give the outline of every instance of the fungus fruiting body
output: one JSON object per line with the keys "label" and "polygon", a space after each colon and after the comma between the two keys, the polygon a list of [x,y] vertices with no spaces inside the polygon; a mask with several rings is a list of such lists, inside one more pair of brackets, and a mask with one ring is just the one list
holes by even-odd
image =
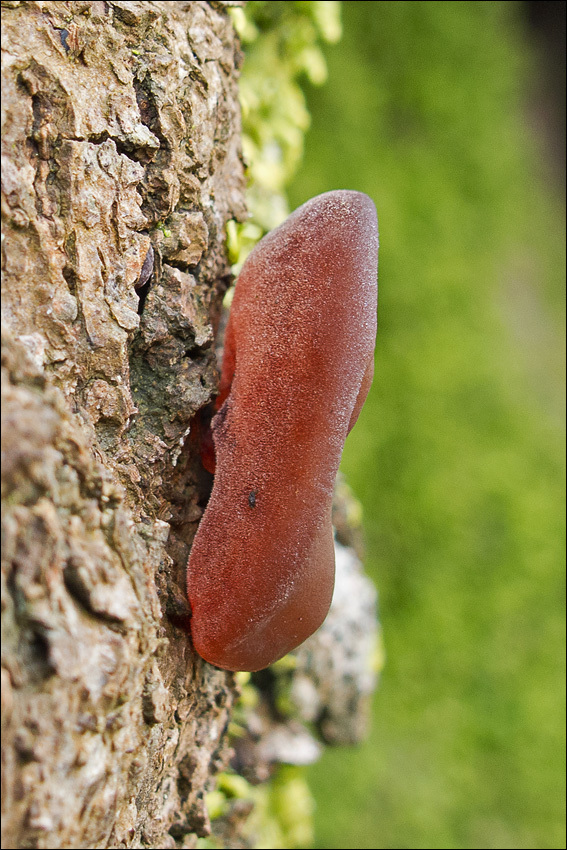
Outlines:
{"label": "fungus fruiting body", "polygon": [[266,667],[300,644],[320,626],[329,608],[334,586],[334,557],[331,511],[333,486],[346,436],[356,421],[372,380],[376,322],[378,233],[375,207],[368,195],[340,189],[315,197],[292,213],[285,222],[262,239],[248,257],[238,278],[226,332],[218,411],[211,424],[217,465],[212,493],[193,544],[188,566],[188,593],[192,611],[191,630],[195,649],[204,659],[223,669],[255,671]]}

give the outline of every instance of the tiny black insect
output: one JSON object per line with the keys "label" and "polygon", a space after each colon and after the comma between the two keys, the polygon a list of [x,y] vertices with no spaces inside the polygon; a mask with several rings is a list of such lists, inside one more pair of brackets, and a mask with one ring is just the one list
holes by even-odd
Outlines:
{"label": "tiny black insect", "polygon": [[254,508],[256,505],[256,499],[257,491],[252,490],[249,494],[248,499],[248,503],[250,507],[250,508]]}

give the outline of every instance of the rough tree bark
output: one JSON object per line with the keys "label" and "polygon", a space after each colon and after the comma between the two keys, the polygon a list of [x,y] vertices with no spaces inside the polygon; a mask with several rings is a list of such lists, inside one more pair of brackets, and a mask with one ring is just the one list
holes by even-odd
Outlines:
{"label": "rough tree bark", "polygon": [[211,777],[227,760],[225,732],[236,691],[233,676],[210,667],[193,654],[187,633],[184,576],[188,551],[210,484],[198,463],[190,436],[193,415],[214,395],[217,379],[213,340],[221,299],[230,278],[224,246],[226,221],[245,216],[237,85],[240,51],[223,2],[38,2],[2,2],[3,72],[2,80],[3,350],[2,356],[3,520],[2,580],[3,602],[3,832],[2,847],[192,847],[209,826],[203,797]]}

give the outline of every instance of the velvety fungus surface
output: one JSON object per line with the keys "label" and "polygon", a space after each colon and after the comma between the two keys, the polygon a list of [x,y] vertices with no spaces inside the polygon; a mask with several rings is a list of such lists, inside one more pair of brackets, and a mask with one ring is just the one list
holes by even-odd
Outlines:
{"label": "velvety fungus surface", "polygon": [[188,564],[188,593],[192,610],[191,629],[195,649],[206,661],[225,669],[254,671],[266,667],[300,644],[321,625],[329,609],[334,585],[334,557],[331,511],[333,486],[346,436],[358,417],[372,380],[376,324],[378,236],[376,210],[370,197],[356,191],[338,190],[315,197],[292,213],[283,224],[263,238],[248,257],[238,278],[226,333],[218,412],[211,422],[217,465],[212,495],[196,535]]}

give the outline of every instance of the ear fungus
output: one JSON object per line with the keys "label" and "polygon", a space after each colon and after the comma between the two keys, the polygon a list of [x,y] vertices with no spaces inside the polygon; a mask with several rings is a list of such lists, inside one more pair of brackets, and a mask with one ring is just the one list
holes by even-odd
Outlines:
{"label": "ear fungus", "polygon": [[372,381],[376,323],[378,231],[375,206],[366,194],[340,189],[315,197],[292,213],[284,223],[261,240],[246,260],[237,282],[226,333],[218,412],[211,422],[217,465],[212,494],[194,541],[188,565],[187,584],[192,613],[191,629],[195,650],[206,660],[223,669],[255,671],[266,667],[300,644],[321,625],[330,606],[334,583],[334,554],[331,514],[333,486],[346,436],[356,421]]}

